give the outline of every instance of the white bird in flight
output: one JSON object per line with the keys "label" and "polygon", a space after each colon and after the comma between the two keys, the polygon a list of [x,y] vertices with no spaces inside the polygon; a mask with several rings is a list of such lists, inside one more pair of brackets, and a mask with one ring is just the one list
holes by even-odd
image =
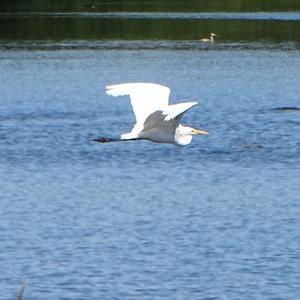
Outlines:
{"label": "white bird in flight", "polygon": [[168,102],[170,91],[168,87],[153,83],[124,83],[114,85],[106,86],[106,94],[114,96],[120,96],[129,95],[136,122],[130,133],[122,134],[119,139],[107,138],[99,138],[93,140],[101,143],[121,141],[144,140],[160,143],[168,143],[180,145],[186,145],[192,142],[192,135],[209,135],[207,131],[197,129],[187,126],[181,125],[180,121],[185,112],[197,104],[197,102],[189,102],[169,105]]}

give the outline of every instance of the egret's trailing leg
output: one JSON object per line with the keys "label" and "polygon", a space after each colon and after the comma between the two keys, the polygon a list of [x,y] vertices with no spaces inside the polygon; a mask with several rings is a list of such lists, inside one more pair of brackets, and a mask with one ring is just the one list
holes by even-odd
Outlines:
{"label": "egret's trailing leg", "polygon": [[120,139],[115,138],[101,137],[102,138],[93,139],[92,141],[98,142],[101,143],[119,142],[124,141],[132,141],[137,140],[140,138],[126,139],[122,139],[118,138]]}

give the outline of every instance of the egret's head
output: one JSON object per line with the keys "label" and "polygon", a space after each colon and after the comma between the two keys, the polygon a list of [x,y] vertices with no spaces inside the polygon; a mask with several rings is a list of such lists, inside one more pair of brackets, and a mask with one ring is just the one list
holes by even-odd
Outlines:
{"label": "egret's head", "polygon": [[209,135],[209,133],[208,132],[203,130],[197,129],[187,126],[179,125],[179,126],[176,130],[175,141],[180,145],[186,145],[190,143],[191,143],[193,134],[194,135]]}

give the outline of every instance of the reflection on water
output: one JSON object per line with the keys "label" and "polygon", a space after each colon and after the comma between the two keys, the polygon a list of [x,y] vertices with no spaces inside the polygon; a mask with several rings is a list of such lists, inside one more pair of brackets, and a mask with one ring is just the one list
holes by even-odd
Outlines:
{"label": "reflection on water", "polygon": [[39,16],[34,15],[25,19],[21,16],[1,17],[1,40],[64,40],[68,39],[85,40],[102,40],[107,39],[132,40],[199,40],[201,36],[206,35],[210,32],[216,32],[219,36],[218,40],[222,42],[232,41],[237,42],[243,41],[256,42],[260,41],[271,42],[281,42],[286,41],[299,42],[300,21],[276,20],[263,20],[258,18],[257,20],[229,19],[219,19],[169,18],[133,18],[115,17],[111,18],[85,17],[67,17],[63,16],[59,17]]}
{"label": "reflection on water", "polygon": [[65,0],[43,0],[45,1],[33,0],[29,1],[25,0],[18,0],[13,2],[9,1],[1,1],[0,9],[4,11],[84,11],[102,11],[106,12],[111,11],[134,11],[138,12],[147,11],[152,11],[157,12],[161,11],[168,12],[168,11],[175,12],[180,11],[189,12],[236,11],[241,11],[245,12],[252,11],[295,11],[300,9],[300,5],[299,1],[291,0],[284,0],[268,1],[254,0],[250,1],[246,0],[225,0],[196,1],[168,0],[163,1],[155,0],[149,1],[145,0],[131,1],[126,1],[122,0],[118,1],[106,0],[108,1],[86,0],[75,0],[71,1]]}
{"label": "reflection on water", "polygon": [[0,49],[7,50],[15,50],[19,49],[28,50],[71,50],[69,49],[77,50],[81,49],[100,50],[148,50],[196,50],[200,51],[215,50],[226,50],[228,51],[235,50],[296,50],[300,49],[300,44],[293,42],[270,43],[262,42],[249,42],[245,41],[235,42],[215,42],[214,44],[208,43],[203,43],[193,40],[181,41],[183,40],[103,40],[65,40],[61,41],[2,41]]}
{"label": "reflection on water", "polygon": [[8,12],[0,14],[1,17],[6,18],[14,17],[25,18],[38,17],[43,18],[47,17],[51,18],[82,18],[113,19],[188,19],[192,20],[194,19],[199,20],[204,19],[211,20],[209,19],[224,20],[275,20],[298,21],[300,20],[300,12],[247,12],[249,13],[234,12],[194,13],[178,12],[180,13],[162,12],[92,12],[20,12],[12,13]]}
{"label": "reflection on water", "polygon": [[[221,3],[216,4],[215,10],[204,10],[205,5],[200,8],[196,6],[193,11],[179,4],[176,10],[157,9],[154,11],[144,4],[140,7],[136,2],[136,7],[131,3],[123,4],[117,9],[114,3],[109,2],[104,5],[96,3],[89,8],[85,2],[78,1],[76,7],[51,4],[40,6],[35,3],[30,9],[22,9],[18,6],[4,6],[0,15],[0,37],[1,41],[24,40],[149,40],[198,40],[202,36],[212,32],[218,33],[220,43],[233,42],[256,42],[275,43],[287,42],[300,43],[300,13],[294,5],[282,2],[280,11],[274,11],[274,7],[270,4],[264,6],[264,11],[260,12],[254,9],[246,10],[238,6],[236,10],[226,9],[220,12]],[[231,1],[237,5],[241,1]],[[159,8],[160,2],[156,2]]]}

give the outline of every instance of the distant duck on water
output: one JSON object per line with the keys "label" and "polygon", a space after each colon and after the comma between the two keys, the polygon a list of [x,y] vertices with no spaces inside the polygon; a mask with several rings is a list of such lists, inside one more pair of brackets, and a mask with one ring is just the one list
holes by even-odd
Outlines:
{"label": "distant duck on water", "polygon": [[200,41],[203,42],[209,42],[213,43],[214,41],[214,39],[217,35],[213,33],[210,33],[209,38],[201,38]]}

